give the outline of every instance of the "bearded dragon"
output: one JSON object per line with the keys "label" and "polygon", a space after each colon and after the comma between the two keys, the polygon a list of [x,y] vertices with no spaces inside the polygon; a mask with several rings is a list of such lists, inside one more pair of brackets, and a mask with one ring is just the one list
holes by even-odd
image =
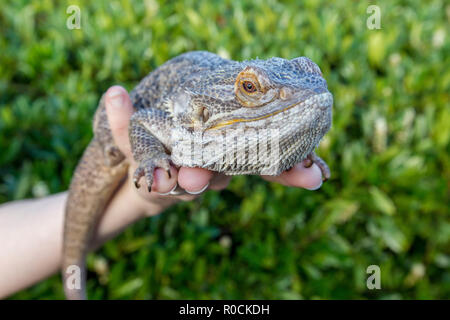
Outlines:
{"label": "bearded dragon", "polygon": [[[331,125],[333,99],[320,69],[316,64],[306,57],[300,57],[290,60],[275,57],[265,60],[258,59],[240,62],[225,59],[211,53],[202,51],[185,53],[167,62],[146,76],[130,94],[135,111],[130,121],[129,134],[133,156],[138,166],[132,178],[137,189],[141,178],[145,179],[150,192],[155,168],[162,168],[170,175],[169,169],[171,164],[177,167],[200,167],[230,175],[243,174],[256,174],[277,175],[306,159],[308,165],[315,163],[319,166],[325,179],[330,178],[330,171],[325,162],[313,152]],[[62,271],[66,298],[71,299],[85,299],[85,261],[86,249],[99,217],[119,184],[126,177],[129,164],[114,142],[110,131],[103,96],[95,114],[93,126],[94,136],[84,153],[77,167],[71,182],[65,215]],[[81,270],[81,288],[70,286],[66,283],[74,267]]]}

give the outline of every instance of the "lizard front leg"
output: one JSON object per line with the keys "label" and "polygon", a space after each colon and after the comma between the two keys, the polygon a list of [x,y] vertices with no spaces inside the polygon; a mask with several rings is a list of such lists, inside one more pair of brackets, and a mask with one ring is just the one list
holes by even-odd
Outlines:
{"label": "lizard front leg", "polygon": [[153,182],[155,168],[161,168],[165,170],[170,178],[170,155],[166,152],[167,149],[162,142],[166,142],[166,146],[170,137],[171,120],[165,112],[159,109],[141,109],[132,116],[130,123],[129,136],[134,160],[139,164],[133,176],[133,181],[137,189],[140,185],[139,180],[144,176],[150,193]]}

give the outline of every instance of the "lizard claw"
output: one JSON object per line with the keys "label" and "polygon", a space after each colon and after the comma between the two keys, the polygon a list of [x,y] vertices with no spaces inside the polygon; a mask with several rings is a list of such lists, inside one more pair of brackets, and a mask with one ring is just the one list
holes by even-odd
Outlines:
{"label": "lizard claw", "polygon": [[168,156],[163,158],[151,158],[141,161],[133,176],[133,181],[136,187],[136,188],[140,188],[139,180],[144,176],[147,184],[148,191],[151,192],[152,185],[154,180],[154,170],[157,168],[162,168],[168,173],[169,179],[171,178],[170,169],[170,164]]}

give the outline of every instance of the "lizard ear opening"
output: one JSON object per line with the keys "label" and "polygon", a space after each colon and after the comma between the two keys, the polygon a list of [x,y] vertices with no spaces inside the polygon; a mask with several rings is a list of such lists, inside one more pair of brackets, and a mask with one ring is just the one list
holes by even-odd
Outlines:
{"label": "lizard ear opening", "polygon": [[245,107],[256,107],[262,104],[260,100],[266,92],[265,80],[265,76],[262,70],[256,67],[251,66],[247,66],[239,73],[236,79],[235,84],[235,94],[239,102]]}
{"label": "lizard ear opening", "polygon": [[210,116],[209,110],[205,107],[203,107],[201,116],[204,123],[208,121]]}

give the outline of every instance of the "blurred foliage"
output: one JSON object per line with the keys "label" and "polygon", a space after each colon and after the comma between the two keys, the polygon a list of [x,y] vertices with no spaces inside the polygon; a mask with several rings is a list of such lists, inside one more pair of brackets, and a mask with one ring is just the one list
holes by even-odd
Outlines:
{"label": "blurred foliage", "polygon": [[[100,96],[110,85],[120,84],[130,89],[145,75],[172,57],[189,50],[207,50],[238,60],[255,58],[308,56],[321,67],[335,99],[333,127],[322,142],[318,152],[332,168],[332,179],[318,191],[299,190],[261,181],[258,177],[235,177],[228,189],[221,192],[210,191],[198,200],[176,206],[160,216],[137,223],[88,258],[90,298],[149,299],[206,298],[221,299],[312,299],[338,298],[416,299],[450,298],[450,216],[449,212],[450,150],[450,48],[449,33],[450,5],[444,1],[378,1],[381,11],[381,30],[369,30],[366,26],[368,2],[364,1],[211,1],[87,1],[13,0],[0,3],[0,202],[45,195],[67,189],[76,163],[92,135],[91,120]],[[58,275],[12,297],[18,299],[44,299],[63,298],[60,279]],[[366,267],[373,264],[381,266],[381,290],[366,289]],[[81,8],[81,30],[68,30],[66,8],[73,3]]]}

